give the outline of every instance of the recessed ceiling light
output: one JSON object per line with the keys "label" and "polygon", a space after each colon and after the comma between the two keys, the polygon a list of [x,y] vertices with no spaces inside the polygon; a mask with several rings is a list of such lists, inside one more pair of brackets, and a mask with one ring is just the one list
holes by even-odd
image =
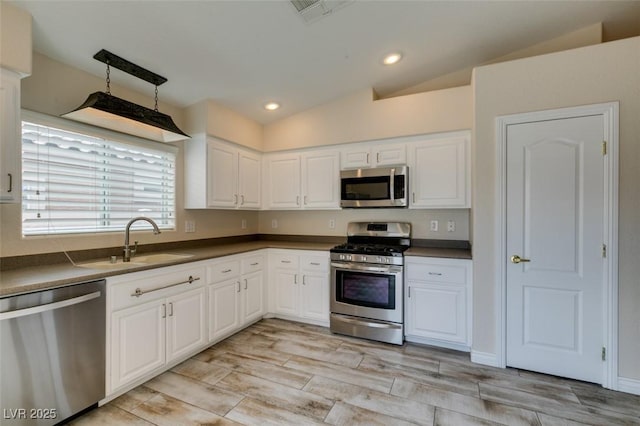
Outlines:
{"label": "recessed ceiling light", "polygon": [[394,52],[389,54],[384,57],[383,61],[382,61],[384,65],[390,65],[395,64],[401,60],[402,58],[402,53],[398,52]]}
{"label": "recessed ceiling light", "polygon": [[277,110],[280,106],[281,105],[275,102],[270,102],[266,104],[265,103],[264,108],[267,110],[272,111]]}

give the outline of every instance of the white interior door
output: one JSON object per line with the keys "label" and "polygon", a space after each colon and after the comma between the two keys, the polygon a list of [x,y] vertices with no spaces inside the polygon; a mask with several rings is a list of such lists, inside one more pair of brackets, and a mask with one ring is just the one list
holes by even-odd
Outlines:
{"label": "white interior door", "polygon": [[587,116],[509,125],[507,129],[507,260],[506,274],[507,280],[507,365],[530,370],[593,382],[602,383],[603,377],[602,349],[604,342],[603,330],[604,314],[604,268],[603,249],[605,225],[604,159],[603,154],[604,120],[602,115]]}

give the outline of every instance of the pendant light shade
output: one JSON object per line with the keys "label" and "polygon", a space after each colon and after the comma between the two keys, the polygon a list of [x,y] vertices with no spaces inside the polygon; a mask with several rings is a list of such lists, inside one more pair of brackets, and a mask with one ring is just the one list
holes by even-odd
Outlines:
{"label": "pendant light shade", "polygon": [[[89,95],[85,102],[73,111],[62,115],[66,118],[104,128],[160,142],[173,142],[190,138],[187,134],[180,130],[169,115],[159,112],[158,107],[157,86],[167,81],[165,77],[160,76],[119,57],[105,50],[101,50],[93,57],[107,64],[107,92],[95,92]],[[155,110],[127,101],[110,94],[110,66],[113,66],[139,78],[156,85]]]}
{"label": "pendant light shade", "polygon": [[154,110],[102,92],[94,92],[88,96],[87,100],[75,110],[63,115],[63,117],[104,128],[160,142],[173,142],[186,139],[191,137],[178,128],[170,116]]}

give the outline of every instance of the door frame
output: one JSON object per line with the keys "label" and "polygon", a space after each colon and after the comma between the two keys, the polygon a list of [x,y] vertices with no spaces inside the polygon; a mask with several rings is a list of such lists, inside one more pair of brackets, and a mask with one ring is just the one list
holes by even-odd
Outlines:
{"label": "door frame", "polygon": [[602,115],[604,119],[604,138],[607,142],[607,153],[604,166],[604,242],[607,254],[603,270],[602,285],[602,298],[604,305],[603,320],[603,345],[606,349],[606,358],[603,364],[602,387],[618,390],[618,156],[619,102],[606,103],[505,115],[496,117],[495,122],[497,153],[496,187],[498,191],[496,198],[497,223],[495,239],[497,243],[497,251],[496,267],[498,284],[495,296],[495,305],[498,309],[496,317],[496,359],[498,367],[505,368],[507,364],[506,347],[506,315],[507,309],[506,292],[507,276],[506,225],[507,213],[506,208],[507,160],[506,155],[508,126],[517,124],[585,116]]}

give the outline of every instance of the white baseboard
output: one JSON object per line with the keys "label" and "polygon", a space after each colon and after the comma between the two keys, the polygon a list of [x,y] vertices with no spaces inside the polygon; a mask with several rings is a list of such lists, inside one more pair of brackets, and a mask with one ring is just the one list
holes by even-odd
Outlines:
{"label": "white baseboard", "polygon": [[639,395],[640,395],[640,380],[621,377],[618,377],[618,391]]}
{"label": "white baseboard", "polygon": [[442,341],[442,340],[426,338],[418,336],[406,335],[405,337],[405,341],[415,343],[433,346],[446,348],[464,352],[470,352],[469,346],[464,344]]}
{"label": "white baseboard", "polygon": [[471,361],[474,363],[495,367],[499,367],[499,363],[496,354],[476,351],[472,350],[471,353]]}

